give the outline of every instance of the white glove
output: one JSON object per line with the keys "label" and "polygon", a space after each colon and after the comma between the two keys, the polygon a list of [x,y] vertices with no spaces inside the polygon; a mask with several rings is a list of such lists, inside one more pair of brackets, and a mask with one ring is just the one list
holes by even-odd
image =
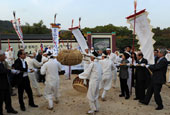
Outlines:
{"label": "white glove", "polygon": [[15,70],[17,71],[16,74],[19,74],[20,72],[20,70]]}
{"label": "white glove", "polygon": [[86,85],[87,85],[87,83],[86,79],[84,79],[83,84]]}
{"label": "white glove", "polygon": [[144,67],[146,65],[142,63],[141,66]]}
{"label": "white glove", "polygon": [[136,63],[132,64],[135,66],[138,64]]}
{"label": "white glove", "polygon": [[114,65],[119,66],[120,66],[120,63],[118,63]]}
{"label": "white glove", "polygon": [[150,67],[148,66],[150,65],[146,65],[146,68]]}
{"label": "white glove", "polygon": [[127,63],[127,66],[130,66],[130,63]]}
{"label": "white glove", "polygon": [[38,70],[39,69],[34,69],[34,72],[37,72]]}
{"label": "white glove", "polygon": [[13,69],[11,69],[11,73],[16,74],[17,70]]}

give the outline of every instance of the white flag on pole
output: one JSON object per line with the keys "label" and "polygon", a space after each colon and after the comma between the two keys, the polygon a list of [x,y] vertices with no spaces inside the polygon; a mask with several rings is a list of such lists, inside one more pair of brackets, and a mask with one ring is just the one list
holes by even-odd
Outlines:
{"label": "white flag on pole", "polygon": [[23,35],[22,30],[20,24],[20,18],[12,20],[11,21],[16,32],[22,44],[23,48],[25,48],[25,45],[23,39]]}
{"label": "white flag on pole", "polygon": [[139,41],[138,43],[140,46],[140,48],[139,48],[142,52],[144,56],[144,58],[146,58],[147,59],[149,64],[153,64],[155,63],[154,60],[154,50],[153,45],[155,42],[155,40],[153,40],[154,33],[152,31],[152,27],[151,27],[149,19],[147,18],[148,14],[145,10],[143,10],[139,12],[135,15],[134,15],[127,17],[128,21],[128,23],[130,23],[132,29],[134,29],[134,18],[136,15],[135,31],[137,35],[136,39],[140,40]]}
{"label": "white flag on pole", "polygon": [[52,28],[51,27],[52,32],[52,36],[54,45],[54,48],[55,52],[53,53],[58,54],[59,42],[59,30],[60,26],[59,28],[60,24],[51,24]]}
{"label": "white flag on pole", "polygon": [[89,48],[88,47],[86,41],[84,37],[79,29],[80,28],[74,28],[72,29],[71,27],[71,30],[73,34],[78,42],[79,46],[80,46],[83,53],[85,53],[85,49]]}

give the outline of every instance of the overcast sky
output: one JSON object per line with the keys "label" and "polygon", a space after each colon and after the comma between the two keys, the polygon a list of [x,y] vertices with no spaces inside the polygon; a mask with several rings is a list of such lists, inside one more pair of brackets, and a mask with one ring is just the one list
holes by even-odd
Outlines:
{"label": "overcast sky", "polygon": [[[50,28],[50,23],[52,23],[54,19],[53,18],[55,13],[57,13],[57,22],[61,23],[62,30],[63,29],[68,29],[71,25],[71,20],[74,19],[74,25],[77,26],[78,24],[78,18],[80,17],[82,18],[81,25],[82,28],[87,27],[93,27],[101,25],[112,24],[118,26],[125,26],[129,27],[129,23],[128,25],[125,18],[126,17],[133,13],[134,9],[133,2],[134,4],[134,0],[0,0],[0,20],[9,20],[13,19],[13,17],[12,13],[15,9],[16,13],[16,16],[20,18],[21,18],[21,23],[23,26],[26,22],[30,24],[40,22],[38,21],[43,20],[45,25]],[[170,27],[170,0],[138,0],[137,7],[138,12],[139,10],[146,9],[149,13],[149,18],[151,21],[151,25],[154,27],[158,27],[165,28]]]}

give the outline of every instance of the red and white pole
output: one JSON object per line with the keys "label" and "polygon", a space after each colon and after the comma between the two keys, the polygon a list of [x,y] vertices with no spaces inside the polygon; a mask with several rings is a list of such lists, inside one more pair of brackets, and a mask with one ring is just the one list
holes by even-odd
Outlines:
{"label": "red and white pole", "polygon": [[[135,0],[134,3],[134,25],[133,38],[133,42],[132,51],[134,54],[135,46],[134,48],[135,42],[135,35],[136,31],[135,33],[136,20],[136,12],[137,4],[137,0]],[[132,65],[134,61],[135,60],[132,60]]]}

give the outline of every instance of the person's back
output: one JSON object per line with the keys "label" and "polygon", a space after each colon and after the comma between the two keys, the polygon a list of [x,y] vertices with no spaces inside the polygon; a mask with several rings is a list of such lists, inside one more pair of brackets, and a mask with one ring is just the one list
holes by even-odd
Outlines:
{"label": "person's back", "polygon": [[102,59],[101,64],[103,72],[103,76],[112,74],[112,71],[114,67],[113,64],[113,62],[107,58],[103,60]]}
{"label": "person's back", "polygon": [[48,82],[59,79],[59,71],[61,71],[61,64],[55,59],[51,59],[43,65],[42,68],[41,72],[44,73],[44,66],[46,70],[45,75],[46,73],[46,81]]}
{"label": "person's back", "polygon": [[48,109],[51,110],[53,109],[53,97],[54,97],[56,102],[58,102],[58,97],[60,96],[59,91],[59,71],[61,71],[61,65],[54,57],[54,60],[52,56],[50,60],[49,58],[49,61],[44,64],[41,68],[41,74],[44,74],[42,75],[46,74],[46,79],[45,86],[44,95],[45,97],[48,101],[49,105]]}
{"label": "person's back", "polygon": [[102,77],[102,68],[100,63],[96,60],[89,65],[90,67],[90,65],[93,66],[91,71],[90,80],[101,81]]}

